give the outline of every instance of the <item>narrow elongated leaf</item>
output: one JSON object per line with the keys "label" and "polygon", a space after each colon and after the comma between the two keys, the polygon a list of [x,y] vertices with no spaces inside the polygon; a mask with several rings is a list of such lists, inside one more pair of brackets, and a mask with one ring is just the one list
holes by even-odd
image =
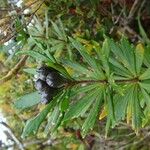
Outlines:
{"label": "narrow elongated leaf", "polygon": [[66,96],[61,100],[60,105],[60,109],[63,113],[64,112],[68,109],[69,105],[69,98],[70,97]]}
{"label": "narrow elongated leaf", "polygon": [[[60,40],[60,42],[50,48],[51,53],[52,52],[61,51],[63,50],[64,46],[64,42],[61,42]],[[57,53],[58,53],[59,52],[57,52]],[[55,55],[56,55],[56,54],[55,53]]]}
{"label": "narrow elongated leaf", "polygon": [[45,61],[46,62],[50,62],[48,63],[52,62],[48,57],[41,53],[36,51],[29,50],[27,51],[20,51],[15,54],[18,55],[28,55],[38,60]]}
{"label": "narrow elongated leaf", "polygon": [[62,22],[60,18],[59,17],[58,21],[62,34],[64,38],[62,38],[66,41],[67,41],[67,37],[66,36],[64,27]]}
{"label": "narrow elongated leaf", "polygon": [[115,66],[111,65],[111,69],[112,69],[115,75],[121,76],[127,78],[125,79],[130,78],[131,78],[131,75],[128,75],[127,72],[125,72],[119,68]]}
{"label": "narrow elongated leaf", "polygon": [[37,74],[36,70],[38,69],[32,68],[26,68],[24,69],[23,70],[23,71],[33,75]]}
{"label": "narrow elongated leaf", "polygon": [[109,77],[110,72],[108,60],[110,59],[108,59],[109,57],[110,48],[107,40],[107,39],[103,42],[102,51],[101,58],[100,56],[103,66],[103,67],[106,73],[107,77]]}
{"label": "narrow elongated leaf", "polygon": [[105,79],[105,76],[101,68],[101,67],[100,63],[97,62],[94,57],[91,57],[86,51],[85,47],[83,47],[81,43],[71,38],[69,38],[69,39],[74,47],[78,50],[84,59],[92,68],[95,72],[96,73],[97,73],[98,78]]}
{"label": "narrow elongated leaf", "polygon": [[54,63],[58,63],[57,62],[54,56],[52,56],[54,55],[50,53],[50,45],[49,47],[48,43],[45,44],[47,44],[47,48],[44,52],[49,59]]}
{"label": "narrow elongated leaf", "polygon": [[48,16],[48,11],[46,9],[45,14],[45,23],[46,35],[47,40],[48,39],[49,31],[48,33],[49,29],[49,25]]}
{"label": "narrow elongated leaf", "polygon": [[150,44],[145,47],[144,48],[144,63],[149,69],[150,65]]}
{"label": "narrow elongated leaf", "polygon": [[[116,58],[120,60],[124,66],[125,67],[135,76],[136,75],[135,68],[135,64],[134,62],[132,68],[131,65],[127,57],[126,52],[123,52],[128,48],[131,48],[129,47],[125,48],[127,47],[123,47],[121,49],[118,45],[120,44],[118,43],[116,44],[112,39],[108,39],[108,42],[110,46],[111,50],[114,54],[116,57]],[[131,58],[134,60],[134,57]],[[132,48],[131,50],[133,51]],[[134,65],[134,69],[133,67]]]}
{"label": "narrow elongated leaf", "polygon": [[86,96],[80,99],[77,103],[70,106],[68,111],[66,113],[63,120],[65,121],[70,119],[75,118],[81,115],[82,114],[84,114],[91,105],[96,97],[97,97],[97,95],[99,91],[99,88],[98,90],[89,92]]}
{"label": "narrow elongated leaf", "polygon": [[36,44],[39,49],[40,47],[41,52],[42,51],[46,50],[44,49],[42,44],[38,41],[36,40],[31,36],[32,37],[30,37],[32,41]]}
{"label": "narrow elongated leaf", "polygon": [[62,60],[63,63],[68,66],[79,72],[83,74],[89,74],[90,71],[85,67],[84,67],[78,63],[74,61],[74,62],[67,60]]}
{"label": "narrow elongated leaf", "polygon": [[34,51],[20,51],[16,53],[16,55],[21,54],[25,54],[33,57],[33,58],[41,60],[46,62],[48,65],[49,66],[57,70],[61,73],[63,74],[61,75],[63,75],[69,79],[73,80],[72,79],[71,77],[63,66],[57,63],[53,63],[53,60],[51,60],[46,56],[38,52]]}
{"label": "narrow elongated leaf", "polygon": [[128,68],[132,73],[133,71],[134,76],[136,73],[135,58],[134,49],[133,45],[130,44],[128,40],[124,37],[121,39],[120,45],[120,49],[121,48],[125,58],[127,60],[128,64]]}
{"label": "narrow elongated leaf", "polygon": [[[115,122],[115,118],[114,107],[114,102],[112,94],[112,90],[111,92],[112,89],[108,88],[107,91],[107,95],[105,95],[107,105],[107,109],[108,115],[111,120],[112,124]],[[106,93],[105,92],[105,94],[106,94]]]}
{"label": "narrow elongated leaf", "polygon": [[119,46],[116,46],[118,45],[116,44],[120,45],[119,44],[118,42],[117,44],[112,40],[113,39],[108,39],[108,42],[110,46],[112,52],[124,62],[125,62],[126,65],[127,63],[127,61],[126,61],[122,51]]}
{"label": "narrow elongated leaf", "polygon": [[43,33],[44,31],[44,29],[40,20],[40,19],[35,16],[34,15],[34,19],[36,23],[35,24],[36,28],[34,28],[38,30],[38,32]]}
{"label": "narrow elongated leaf", "polygon": [[144,49],[142,44],[141,43],[137,45],[135,51],[136,65],[136,70],[137,74],[139,74],[141,70],[142,65],[144,56]]}
{"label": "narrow elongated leaf", "polygon": [[128,80],[129,78],[123,76],[115,75],[113,77],[114,80]]}
{"label": "narrow elongated leaf", "polygon": [[146,83],[145,81],[144,83],[142,82],[140,83],[139,83],[142,88],[148,91],[149,94],[150,92],[150,83],[148,82]]}
{"label": "narrow elongated leaf", "polygon": [[[65,37],[63,36],[63,34],[59,28],[58,25],[52,21],[51,21],[52,25],[56,33],[53,34],[56,34],[60,39],[64,39]],[[57,33],[57,34],[56,33]]]}
{"label": "narrow elongated leaf", "polygon": [[18,109],[23,109],[34,106],[35,105],[39,103],[41,99],[41,97],[39,93],[37,92],[32,92],[34,93],[27,94],[23,96],[20,98],[18,99],[20,100],[15,101],[14,106]]}
{"label": "narrow elongated leaf", "polygon": [[53,129],[56,124],[58,119],[58,118],[60,114],[59,107],[56,106],[53,111],[50,115],[48,119],[48,122],[45,128],[44,134],[45,132],[46,136],[48,134],[51,129],[52,131],[52,127]]}
{"label": "narrow elongated leaf", "polygon": [[138,89],[139,88],[135,87],[133,98],[132,101],[133,101],[132,105],[133,103],[132,108],[132,125],[135,130],[138,131],[138,130],[142,125],[142,118],[143,116],[142,111],[140,105],[139,99],[138,95],[139,97],[138,93]]}
{"label": "narrow elongated leaf", "polygon": [[85,136],[88,132],[89,130],[93,128],[96,120],[99,114],[100,109],[102,102],[102,93],[101,91],[94,102],[93,106],[89,114],[89,115],[85,121],[82,127],[83,131],[83,136]]}
{"label": "narrow elongated leaf", "polygon": [[146,103],[148,108],[150,107],[150,94],[148,94],[146,90],[141,87],[141,90]]}
{"label": "narrow elongated leaf", "polygon": [[121,121],[119,120],[124,120],[126,115],[128,102],[132,100],[132,96],[134,91],[134,86],[130,85],[132,86],[128,86],[128,87],[125,91],[125,92],[123,96],[117,94],[114,98],[115,102],[114,103],[114,107],[116,119],[117,122]]}
{"label": "narrow elongated leaf", "polygon": [[115,43],[112,39],[108,39],[109,44],[112,52],[113,52],[117,59],[118,59],[123,63],[125,67],[128,67],[129,66],[128,61],[127,62],[125,55],[124,57],[124,52],[122,50],[119,46],[119,43]]}
{"label": "narrow elongated leaf", "polygon": [[132,77],[131,74],[123,65],[113,58],[109,58],[109,62],[116,67],[119,68],[120,72],[119,70],[119,74],[123,72],[124,74],[124,76],[128,77]]}
{"label": "narrow elongated leaf", "polygon": [[140,75],[139,79],[141,80],[145,80],[150,79],[150,68],[149,68],[141,75]]}
{"label": "narrow elongated leaf", "polygon": [[53,68],[60,72],[63,76],[71,80],[74,80],[72,78],[67,71],[63,66],[57,63],[49,63],[48,61],[47,65],[48,63],[48,66]]}
{"label": "narrow elongated leaf", "polygon": [[105,128],[105,138],[107,138],[109,130],[111,126],[111,120],[109,116],[107,116],[107,120]]}
{"label": "narrow elongated leaf", "polygon": [[95,89],[100,87],[100,84],[98,83],[94,83],[96,84],[85,85],[87,86],[81,86],[74,89],[76,90],[72,92],[72,96],[75,95],[77,95],[79,93],[83,93],[88,92]]}
{"label": "narrow elongated leaf", "polygon": [[63,121],[64,116],[65,112],[62,113],[61,112],[54,127],[52,130],[52,132],[55,132],[61,124]]}
{"label": "narrow elongated leaf", "polygon": [[142,37],[147,44],[150,44],[150,40],[147,35],[143,27],[142,26],[140,19],[140,16],[138,16],[138,24],[140,33],[142,36]]}
{"label": "narrow elongated leaf", "polygon": [[36,134],[41,124],[45,119],[47,115],[54,106],[55,106],[56,102],[57,101],[52,100],[54,101],[52,101],[43,109],[41,113],[40,113],[35,117],[27,121],[26,125],[25,126],[22,134],[22,138],[26,138],[24,137],[31,135]]}

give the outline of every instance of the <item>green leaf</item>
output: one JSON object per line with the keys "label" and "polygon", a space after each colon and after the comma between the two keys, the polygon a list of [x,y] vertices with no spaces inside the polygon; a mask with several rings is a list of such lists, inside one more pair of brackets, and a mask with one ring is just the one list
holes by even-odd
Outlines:
{"label": "green leaf", "polygon": [[109,116],[108,115],[106,124],[105,129],[105,138],[107,138],[109,130],[111,126],[111,120]]}
{"label": "green leaf", "polygon": [[[135,69],[134,54],[133,48],[131,48],[131,47],[126,40],[123,40],[121,44],[117,43],[116,43],[111,39],[109,39],[108,42],[110,46],[111,50],[114,54],[115,56],[124,66],[125,67],[135,76],[136,74]],[[131,52],[128,50],[129,48],[131,51]],[[132,64],[130,63],[131,61],[132,63]]]}
{"label": "green leaf", "polygon": [[72,78],[67,71],[63,66],[57,63],[48,63],[48,67],[49,66],[55,69],[60,72],[63,76],[71,80],[74,80]]}
{"label": "green leaf", "polygon": [[54,34],[57,36],[58,36],[59,39],[64,39],[65,38],[63,34],[57,25],[57,24],[52,21],[51,22],[55,32]]}
{"label": "green leaf", "polygon": [[139,79],[141,80],[145,80],[150,79],[150,68],[149,68],[141,75],[140,75]]}
{"label": "green leaf", "polygon": [[102,52],[100,56],[101,56],[100,59],[101,57],[102,64],[108,78],[110,74],[109,64],[108,61],[110,49],[107,38],[103,43],[102,50]]}
{"label": "green leaf", "polygon": [[145,46],[144,57],[144,63],[149,69],[150,65],[150,43],[149,46],[148,44],[146,48]]}
{"label": "green leaf", "polygon": [[22,134],[22,138],[24,138],[30,135],[36,134],[41,124],[45,119],[47,115],[54,106],[55,106],[56,102],[57,101],[52,100],[54,101],[52,101],[43,109],[41,113],[40,113],[35,117],[27,121],[26,125],[25,126]]}
{"label": "green leaf", "polygon": [[48,38],[49,33],[48,30],[49,32],[49,27],[48,14],[48,10],[46,10],[45,13],[45,23],[46,35],[47,40]]}
{"label": "green leaf", "polygon": [[84,67],[78,63],[74,61],[73,62],[69,60],[62,60],[63,64],[64,64],[79,72],[80,73],[84,74],[88,74],[91,72],[85,67]]}
{"label": "green leaf", "polygon": [[139,99],[138,89],[136,85],[134,92],[132,102],[133,100],[132,107],[132,125],[135,130],[138,131],[138,130],[142,125],[142,118],[143,116],[140,104]]}
{"label": "green leaf", "polygon": [[47,62],[52,63],[52,62],[48,57],[41,53],[36,51],[28,50],[26,51],[25,49],[24,51],[20,51],[15,54],[18,55],[28,55],[38,60],[44,61]]}
{"label": "green leaf", "polygon": [[147,91],[143,88],[141,87],[142,94],[146,103],[148,108],[150,107],[150,96]]}
{"label": "green leaf", "polygon": [[48,118],[48,122],[45,128],[44,132],[46,135],[50,132],[48,131],[52,131],[52,130],[55,126],[57,122],[58,118],[60,114],[59,108],[60,107],[56,106],[53,111]]}
{"label": "green leaf", "polygon": [[65,38],[62,38],[66,41],[67,41],[67,37],[66,36],[64,27],[62,22],[60,18],[59,17],[58,21],[60,28],[62,32],[62,36]]}
{"label": "green leaf", "polygon": [[63,120],[65,121],[70,119],[75,118],[81,115],[82,114],[84,114],[91,105],[96,97],[97,97],[99,90],[98,88],[96,91],[91,91],[84,97],[80,99],[77,103],[73,104],[69,107],[69,109],[66,113]]}
{"label": "green leaf", "polygon": [[144,49],[142,44],[140,43],[136,46],[135,53],[136,67],[137,74],[139,75],[139,74],[141,70],[142,65],[144,57]]}
{"label": "green leaf", "polygon": [[76,87],[72,93],[72,96],[77,95],[79,93],[83,93],[88,92],[95,89],[100,87],[100,84],[98,83],[94,83],[96,84],[93,84],[82,86],[79,87],[79,86]]}
{"label": "green leaf", "polygon": [[50,49],[51,52],[55,52],[55,57],[56,55],[57,57],[56,52],[58,53],[61,53],[64,48],[65,44],[64,46],[64,42],[61,41],[55,45],[53,45]]}
{"label": "green leaf", "polygon": [[149,94],[150,92],[150,81],[144,81],[146,82],[142,82],[138,84],[144,89],[148,91]]}
{"label": "green leaf", "polygon": [[122,51],[118,45],[119,45],[119,43],[115,43],[112,39],[108,39],[108,42],[110,46],[111,50],[115,55],[118,59],[118,56],[120,60],[124,62],[122,63],[125,64],[126,67],[128,63],[125,57],[124,56]]}
{"label": "green leaf", "polygon": [[18,109],[23,109],[34,106],[35,105],[39,103],[41,99],[41,97],[39,93],[37,92],[32,92],[34,93],[27,94],[23,96],[20,98],[18,99],[20,100],[15,101],[14,106]]}
{"label": "green leaf", "polygon": [[53,63],[57,63],[57,62],[55,58],[49,51],[50,48],[49,47],[47,43],[47,50],[44,51],[44,52],[47,56]]}
{"label": "green leaf", "polygon": [[102,103],[102,92],[100,92],[96,99],[93,103],[93,107],[91,109],[89,114],[82,127],[83,131],[83,136],[85,136],[91,128],[92,130],[94,126],[94,125],[98,115],[99,115],[100,108]]}
{"label": "green leaf", "polygon": [[92,57],[86,52],[86,48],[84,47],[83,47],[81,43],[69,37],[69,39],[74,47],[78,50],[84,59],[91,67],[97,75],[97,79],[105,79],[105,76],[102,70],[101,64],[96,61],[94,57]]}
{"label": "green leaf", "polygon": [[135,76],[136,72],[135,63],[135,58],[134,49],[133,45],[130,44],[128,40],[124,37],[121,39],[120,45],[120,49],[121,48],[125,58],[128,63],[128,69],[129,69],[131,73],[132,71]]}
{"label": "green leaf", "polygon": [[147,35],[143,27],[142,26],[140,19],[140,16],[138,16],[138,23],[140,34],[141,34],[144,41],[145,42],[148,44],[150,44],[150,40]]}
{"label": "green leaf", "polygon": [[[119,63],[116,59],[113,58],[109,58],[109,61],[114,66],[114,69],[116,71],[116,74],[122,75],[127,77],[132,77],[131,74],[121,63]],[[119,71],[117,71],[117,68],[119,69]],[[116,67],[118,67],[116,68]]]}
{"label": "green leaf", "polygon": [[25,72],[33,75],[37,74],[36,70],[38,69],[32,68],[26,68],[22,70]]}
{"label": "green leaf", "polygon": [[106,91],[105,95],[104,93],[107,106],[107,109],[108,115],[111,121],[111,123],[114,123],[115,121],[114,105],[114,100],[112,94],[112,90],[109,86],[106,90]]}
{"label": "green leaf", "polygon": [[69,106],[69,98],[70,97],[66,96],[61,100],[60,105],[60,110],[63,112],[67,110]]}
{"label": "green leaf", "polygon": [[117,95],[114,96],[114,101],[115,99],[114,105],[114,109],[117,123],[118,122],[121,120],[124,120],[126,115],[128,102],[131,100],[132,100],[132,96],[134,91],[134,87],[135,86],[131,85],[127,87],[125,91],[124,95],[121,95],[123,96],[117,94]]}
{"label": "green leaf", "polygon": [[45,50],[41,42],[39,41],[38,41],[31,36],[30,37],[30,38],[34,44],[36,44],[38,48],[40,48],[41,51],[44,51]]}
{"label": "green leaf", "polygon": [[114,74],[118,76],[123,77],[127,79],[132,78],[130,77],[132,76],[127,74],[129,73],[125,72],[119,68],[115,66],[114,67],[111,63],[110,67],[112,71],[113,69]]}
{"label": "green leaf", "polygon": [[69,79],[73,80],[72,79],[71,77],[63,66],[57,63],[53,63],[53,60],[50,60],[49,57],[46,56],[38,52],[34,51],[30,51],[32,50],[28,51],[20,51],[16,53],[16,55],[23,54],[25,54],[31,56],[36,59],[38,59],[42,61],[45,61],[48,65],[49,66],[57,70],[61,73],[63,74],[61,75],[63,75]]}

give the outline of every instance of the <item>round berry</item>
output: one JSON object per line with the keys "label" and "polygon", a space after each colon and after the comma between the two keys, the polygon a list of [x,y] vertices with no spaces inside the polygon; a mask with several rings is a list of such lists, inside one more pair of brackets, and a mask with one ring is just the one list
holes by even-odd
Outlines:
{"label": "round berry", "polygon": [[47,85],[48,84],[44,81],[40,79],[39,79],[35,81],[35,88],[40,91],[42,91]]}

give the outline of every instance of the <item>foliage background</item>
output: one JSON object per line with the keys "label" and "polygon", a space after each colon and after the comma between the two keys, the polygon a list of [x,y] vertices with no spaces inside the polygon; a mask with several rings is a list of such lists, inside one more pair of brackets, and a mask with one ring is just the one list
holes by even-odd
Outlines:
{"label": "foliage background", "polygon": [[[144,64],[147,68],[149,65],[149,35],[150,31],[148,27],[150,22],[149,18],[150,14],[149,9],[150,4],[148,0],[143,1],[133,0],[130,1],[126,0],[115,1],[111,0],[95,0],[90,1],[78,0],[79,1],[68,0],[34,1],[24,0],[23,4],[21,9],[9,4],[5,1],[1,1],[1,14],[0,27],[1,31],[0,36],[1,49],[0,54],[0,68],[1,78],[0,95],[1,109],[6,118],[10,128],[21,143],[25,148],[30,149],[52,149],[100,149],[98,147],[110,149],[122,148],[133,149],[149,149],[149,127],[149,112],[145,120],[146,127],[139,131],[138,135],[132,130],[130,125],[125,122],[122,122],[109,132],[109,137],[105,139],[105,133],[106,113],[104,107],[100,115],[101,120],[96,123],[95,129],[84,138],[81,137],[80,129],[83,122],[83,118],[79,118],[72,121],[64,127],[59,128],[58,133],[52,136],[50,134],[46,137],[43,133],[43,129],[45,128],[46,122],[43,123],[37,135],[32,136],[25,139],[21,139],[21,134],[26,121],[30,118],[37,115],[45,107],[42,105],[38,105],[24,111],[15,109],[13,105],[17,98],[28,93],[35,90],[34,87],[33,75],[35,70],[28,68],[35,68],[42,63],[26,56],[16,56],[15,54],[21,50],[34,50],[41,52],[49,48],[51,53],[58,61],[64,64],[68,62],[62,62],[62,58],[72,61],[75,66],[75,62],[82,63],[83,59],[80,54],[72,45],[68,40],[68,36],[72,37],[84,45],[89,56],[95,56],[94,47],[102,47],[103,41],[108,37],[112,37],[115,41],[119,41],[122,36],[126,36],[130,42],[135,44],[135,47],[145,51]],[[71,67],[66,67],[69,74],[75,78],[79,79],[79,73]],[[16,150],[19,146],[14,142],[13,146]],[[29,9],[29,13],[25,14],[25,9]],[[2,146],[7,148],[6,144],[2,144]],[[35,26],[30,26],[32,22]],[[85,69],[88,64],[84,64]],[[84,78],[84,76],[80,76],[80,79]],[[11,135],[9,138],[13,141]]]}

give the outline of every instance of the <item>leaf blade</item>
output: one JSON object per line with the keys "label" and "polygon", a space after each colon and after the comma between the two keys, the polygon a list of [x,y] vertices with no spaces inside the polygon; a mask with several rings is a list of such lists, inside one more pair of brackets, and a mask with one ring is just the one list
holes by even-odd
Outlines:
{"label": "leaf blade", "polygon": [[54,106],[56,102],[55,101],[51,101],[42,111],[42,112],[35,117],[30,119],[31,120],[28,120],[25,126],[22,134],[22,138],[24,138],[30,135],[36,134],[41,124],[44,120],[49,112]]}
{"label": "leaf blade", "polygon": [[15,107],[15,108],[19,109],[23,109],[34,106],[35,105],[39,103],[41,99],[40,94],[37,92],[32,92],[34,93],[27,94],[20,98],[18,99],[20,100],[15,101],[14,105]]}

